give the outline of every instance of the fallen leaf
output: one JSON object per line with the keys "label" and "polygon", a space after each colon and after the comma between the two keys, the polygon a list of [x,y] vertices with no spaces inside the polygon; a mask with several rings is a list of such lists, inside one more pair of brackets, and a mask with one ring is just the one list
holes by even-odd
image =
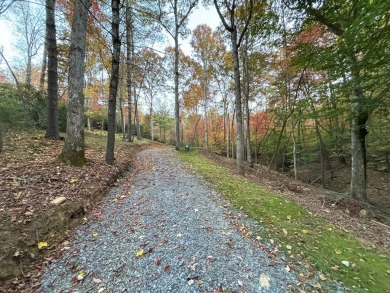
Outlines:
{"label": "fallen leaf", "polygon": [[82,280],[84,279],[85,273],[82,271],[81,270],[77,276],[77,280],[81,281]]}
{"label": "fallen leaf", "polygon": [[237,282],[239,286],[243,286],[243,282],[240,280],[237,281]]}
{"label": "fallen leaf", "polygon": [[176,238],[181,238],[183,235],[180,233],[179,232],[176,236],[178,237]]}
{"label": "fallen leaf", "polygon": [[222,231],[221,234],[225,236],[228,235],[232,234],[230,233],[232,232],[228,232]]}
{"label": "fallen leaf", "polygon": [[285,236],[287,236],[288,233],[286,229],[283,228],[282,231]]}
{"label": "fallen leaf", "polygon": [[386,273],[389,274],[390,274],[390,270],[387,270]]}
{"label": "fallen leaf", "polygon": [[93,280],[93,282],[97,284],[101,283],[101,280],[97,278],[94,277]]}
{"label": "fallen leaf", "polygon": [[343,261],[341,262],[344,266],[349,267],[350,265],[349,261]]}
{"label": "fallen leaf", "polygon": [[76,178],[71,178],[69,181],[69,183],[73,183],[71,184],[78,182],[78,179]]}
{"label": "fallen leaf", "polygon": [[167,264],[164,268],[164,271],[169,271],[170,270],[170,266],[168,265]]}
{"label": "fallen leaf", "polygon": [[270,285],[269,282],[270,277],[267,275],[262,273],[260,276],[260,278],[259,282],[261,286],[265,288],[269,288]]}
{"label": "fallen leaf", "polygon": [[290,245],[286,245],[286,248],[289,250],[293,249],[292,248],[292,246]]}
{"label": "fallen leaf", "polygon": [[302,230],[303,235],[304,234],[308,234],[309,232],[310,231],[303,229],[305,230]]}
{"label": "fallen leaf", "polygon": [[104,292],[105,288],[100,288],[97,292],[97,293],[101,293]]}
{"label": "fallen leaf", "polygon": [[289,272],[290,271],[290,267],[287,265],[286,264],[285,271]]}
{"label": "fallen leaf", "polygon": [[328,279],[324,276],[322,275],[319,276],[320,280],[324,281]]}
{"label": "fallen leaf", "polygon": [[161,258],[156,258],[155,260],[154,258],[154,262],[156,265],[160,265],[161,263]]}
{"label": "fallen leaf", "polygon": [[313,285],[313,288],[317,289],[321,289],[321,285],[318,283],[317,283]]}
{"label": "fallen leaf", "polygon": [[93,237],[97,237],[99,233],[95,231],[92,233]]}
{"label": "fallen leaf", "polygon": [[195,280],[192,279],[188,280],[187,284],[188,282],[188,285],[191,285],[195,282],[193,281]]}
{"label": "fallen leaf", "polygon": [[342,251],[338,249],[334,249],[334,252],[338,255],[339,255],[343,252]]}
{"label": "fallen leaf", "polygon": [[41,249],[42,249],[48,246],[48,243],[46,242],[39,242],[38,244],[38,248]]}
{"label": "fallen leaf", "polygon": [[18,249],[14,254],[13,256],[17,257],[20,256],[20,253]]}
{"label": "fallen leaf", "polygon": [[287,219],[290,220],[291,220],[291,215],[287,215]]}
{"label": "fallen leaf", "polygon": [[143,255],[144,254],[144,250],[142,249],[138,250],[135,254],[138,258],[139,257]]}

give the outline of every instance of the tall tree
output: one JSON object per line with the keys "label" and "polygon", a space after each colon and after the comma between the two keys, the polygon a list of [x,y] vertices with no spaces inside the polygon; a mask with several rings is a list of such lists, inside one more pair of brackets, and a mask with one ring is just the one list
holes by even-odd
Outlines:
{"label": "tall tree", "polygon": [[84,120],[84,94],[83,90],[84,86],[84,70],[85,58],[86,38],[88,17],[89,9],[91,5],[91,0],[77,0],[75,4],[73,19],[69,60],[69,72],[68,85],[69,83],[68,98],[67,127],[65,143],[59,158],[63,162],[76,166],[81,166],[85,164]]}
{"label": "tall tree", "polygon": [[[158,7],[159,9],[157,19],[162,26],[173,39],[175,44],[174,65],[174,78],[175,112],[175,127],[176,149],[179,150],[181,146],[180,125],[180,114],[179,91],[179,37],[185,35],[185,29],[188,18],[191,12],[196,6],[198,4],[198,0],[176,0],[170,1],[158,0]],[[173,13],[173,19],[169,16]]]}
{"label": "tall tree", "polygon": [[[243,175],[244,171],[243,160],[244,162],[244,140],[243,125],[242,104],[241,83],[239,57],[239,48],[242,43],[244,36],[252,17],[253,0],[246,1],[238,3],[234,0],[230,1],[223,0],[213,0],[216,9],[225,29],[229,32],[233,56],[234,72],[235,96],[236,128],[236,170],[238,174]],[[247,17],[240,23],[237,10],[240,6],[247,11]]]}
{"label": "tall tree", "polygon": [[112,0],[111,4],[112,12],[112,22],[111,35],[113,44],[112,63],[111,77],[110,81],[109,94],[108,122],[107,136],[107,140],[106,157],[105,159],[106,163],[112,165],[114,162],[115,157],[114,154],[115,141],[116,127],[116,100],[119,81],[120,48],[121,44],[119,33],[119,28],[120,0]]}
{"label": "tall tree", "polygon": [[20,52],[20,55],[25,58],[25,83],[29,85],[31,84],[33,59],[38,53],[43,43],[44,35],[44,17],[41,10],[33,7],[28,1],[17,1],[12,7],[12,18],[10,19],[14,26],[18,38],[17,47]]}
{"label": "tall tree", "polygon": [[[389,54],[387,50],[383,50],[383,41],[389,41],[386,25],[388,21],[388,12],[390,8],[390,3],[385,0],[372,2],[368,0],[325,1],[290,0],[285,2],[289,4],[291,8],[307,15],[309,19],[318,22],[327,27],[330,32],[337,36],[339,40],[334,47],[332,58],[340,60],[339,69],[346,81],[349,92],[351,108],[351,155],[352,159],[351,170],[351,180],[350,193],[352,197],[362,200],[367,200],[366,181],[366,137],[368,133],[367,123],[371,113],[389,89],[388,82],[384,82],[383,75],[387,71],[383,57],[377,54]],[[376,79],[376,87],[372,85],[371,79]]]}
{"label": "tall tree", "polygon": [[57,47],[56,36],[55,13],[55,0],[46,0],[46,42],[48,57],[48,116],[47,127],[45,136],[46,138],[59,139],[58,105],[58,74]]}
{"label": "tall tree", "polygon": [[134,63],[133,59],[134,53],[134,37],[133,14],[133,8],[132,10],[133,0],[126,0],[126,70],[127,78],[126,82],[127,86],[128,106],[128,126],[127,139],[130,143],[132,140],[132,112],[133,80],[133,69]]}

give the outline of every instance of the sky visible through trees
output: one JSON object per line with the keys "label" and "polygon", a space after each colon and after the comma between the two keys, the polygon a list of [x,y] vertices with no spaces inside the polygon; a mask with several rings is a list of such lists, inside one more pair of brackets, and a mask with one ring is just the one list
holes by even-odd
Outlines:
{"label": "sky visible through trees", "polygon": [[[246,1],[143,1],[129,0],[119,8],[119,37],[113,40],[111,2],[92,1],[87,25],[84,84],[80,114],[84,113],[85,126],[90,129],[109,130],[109,137],[115,140],[114,132],[122,133],[122,137],[127,140],[148,138],[175,145],[178,150],[183,144],[206,148],[221,155],[237,159],[237,173],[243,174],[245,160],[249,165],[262,164],[268,168],[290,173],[297,178],[326,185],[332,182],[338,169],[349,168],[349,192],[355,198],[365,201],[369,199],[366,188],[367,169],[385,173],[390,171],[390,119],[389,76],[390,44],[389,22],[390,2],[385,0],[310,1],[306,0]],[[45,21],[44,13],[45,1],[39,0],[35,2],[15,1],[0,17],[2,27],[1,38],[0,80],[3,89],[0,102],[3,108],[1,123],[7,126],[19,114],[22,118],[20,124],[44,128],[50,123],[45,109],[47,84],[42,94],[39,90],[39,80],[45,77],[44,49]],[[73,126],[69,121],[69,92],[74,66],[69,64],[70,41],[74,36],[70,25],[75,18],[73,1],[56,0],[56,19],[58,62],[58,87],[59,129],[63,132]],[[119,58],[119,65],[112,67],[112,61]],[[10,103],[10,96],[15,98],[16,103]],[[200,35],[203,42],[195,41]]]}

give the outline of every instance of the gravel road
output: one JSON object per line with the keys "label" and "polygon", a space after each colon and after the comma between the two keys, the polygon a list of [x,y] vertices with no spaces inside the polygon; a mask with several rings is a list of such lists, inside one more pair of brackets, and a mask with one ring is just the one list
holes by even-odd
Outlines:
{"label": "gravel road", "polygon": [[[42,281],[41,292],[287,292],[291,292],[300,286],[298,273],[288,269],[283,254],[275,252],[271,245],[243,235],[249,230],[255,231],[263,228],[236,211],[198,176],[193,174],[175,155],[174,150],[150,149],[140,152],[137,161],[144,167],[133,179],[131,194],[124,194],[123,184],[113,189],[103,202],[94,212],[94,216],[97,220],[89,220],[77,230],[65,249],[61,258],[53,261],[46,269]],[[315,292],[312,288],[305,292]]]}

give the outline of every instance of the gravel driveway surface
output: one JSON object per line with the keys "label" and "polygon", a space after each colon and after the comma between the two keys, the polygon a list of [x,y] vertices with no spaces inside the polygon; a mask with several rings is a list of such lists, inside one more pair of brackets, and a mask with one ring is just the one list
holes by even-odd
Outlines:
{"label": "gravel driveway surface", "polygon": [[131,190],[131,195],[123,194],[123,186],[115,187],[94,214],[101,219],[89,221],[76,231],[62,257],[49,265],[44,273],[40,292],[290,292],[292,288],[298,288],[299,277],[296,273],[288,269],[281,253],[273,254],[272,247],[250,238],[243,236],[244,226],[253,230],[262,228],[235,211],[197,175],[193,175],[175,155],[172,150],[151,149],[140,152],[137,163],[143,165],[142,171],[135,176]]}

